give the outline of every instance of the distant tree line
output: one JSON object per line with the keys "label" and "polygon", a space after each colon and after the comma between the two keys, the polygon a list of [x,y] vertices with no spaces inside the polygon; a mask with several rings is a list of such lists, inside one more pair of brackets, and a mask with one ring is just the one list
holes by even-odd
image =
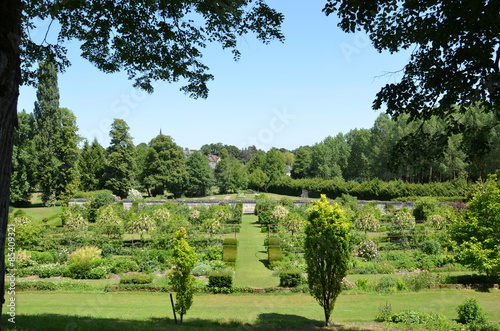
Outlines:
{"label": "distant tree line", "polygon": [[[388,199],[400,196],[425,195],[460,195],[466,182],[487,176],[500,168],[500,129],[494,116],[477,104],[455,114],[454,123],[467,123],[468,131],[450,135],[449,123],[440,118],[431,117],[427,120],[408,121],[407,114],[392,120],[386,113],[379,116],[371,129],[354,129],[345,134],[339,133],[311,146],[302,146],[294,150],[272,148],[266,152],[252,146],[242,149],[235,146],[218,143],[205,144],[197,151],[191,151],[178,146],[171,137],[160,133],[147,144],[134,145],[128,124],[123,119],[115,119],[110,130],[111,143],[106,149],[96,140],[90,142],[81,138],[77,133],[76,118],[70,110],[60,107],[56,68],[53,62],[47,60],[39,64],[37,98],[33,113],[21,112],[15,138],[11,198],[12,203],[25,202],[33,191],[41,192],[43,202],[49,206],[57,200],[66,201],[78,191],[91,191],[106,189],[123,198],[127,197],[133,188],[149,196],[177,197],[186,196],[202,196],[215,192],[223,194],[248,189],[299,195],[303,189],[324,193],[332,197],[348,193],[361,198]],[[209,163],[208,156],[217,156],[216,162]]]}

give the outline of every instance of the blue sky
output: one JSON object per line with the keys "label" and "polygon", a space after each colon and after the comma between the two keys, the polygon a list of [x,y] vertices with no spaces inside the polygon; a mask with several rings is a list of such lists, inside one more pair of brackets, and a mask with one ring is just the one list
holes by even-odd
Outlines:
{"label": "blue sky", "polygon": [[[249,36],[241,38],[239,47],[243,57],[235,63],[230,52],[222,50],[219,45],[212,45],[204,52],[204,60],[216,80],[209,83],[210,93],[208,99],[191,99],[179,91],[180,84],[155,83],[155,94],[148,94],[132,87],[125,74],[104,74],[80,57],[77,42],[68,44],[71,65],[65,73],[59,75],[60,105],[74,111],[80,135],[90,140],[96,138],[106,147],[109,143],[109,127],[114,118],[121,118],[128,123],[135,143],[148,142],[162,130],[184,148],[199,149],[203,144],[220,142],[237,146],[241,148],[253,145],[265,150],[273,147],[293,149],[303,145],[313,145],[328,136],[346,132],[355,128],[370,128],[380,112],[372,110],[371,106],[376,93],[385,84],[397,80],[401,77],[386,73],[401,70],[410,57],[408,52],[399,54],[377,53],[363,33],[345,34],[337,26],[338,19],[334,16],[326,17],[321,10],[326,1],[270,0],[266,3],[285,14],[283,29],[286,39],[284,43],[275,42],[265,46]],[[18,109],[32,111],[36,97],[34,88],[22,86]]]}

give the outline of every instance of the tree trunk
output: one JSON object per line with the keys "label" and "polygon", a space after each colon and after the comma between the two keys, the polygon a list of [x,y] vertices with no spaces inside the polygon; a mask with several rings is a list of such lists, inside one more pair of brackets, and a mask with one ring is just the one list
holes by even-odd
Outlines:
{"label": "tree trunk", "polygon": [[9,202],[10,180],[12,164],[12,156],[13,138],[14,130],[17,124],[17,101],[19,93],[19,86],[21,82],[20,68],[20,47],[19,49],[21,34],[21,10],[22,6],[20,0],[2,0],[0,3],[0,282],[1,296],[0,301],[3,305],[5,301],[5,288],[4,290],[6,265],[5,264],[5,244],[7,227]]}
{"label": "tree trunk", "polygon": [[329,310],[325,307],[324,307],[325,323],[326,327],[330,327],[331,323],[330,322],[330,314],[331,314]]}

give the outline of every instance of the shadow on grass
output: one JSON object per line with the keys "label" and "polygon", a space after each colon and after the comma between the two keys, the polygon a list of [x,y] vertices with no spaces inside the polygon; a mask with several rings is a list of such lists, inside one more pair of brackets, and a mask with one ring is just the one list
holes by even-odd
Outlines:
{"label": "shadow on grass", "polygon": [[6,320],[11,317],[4,314],[2,317],[2,330],[22,330],[79,331],[138,330],[144,331],[151,330],[232,330],[344,330],[356,331],[367,330],[356,327],[344,327],[340,325],[335,325],[330,328],[324,328],[321,321],[308,319],[302,316],[283,314],[267,313],[265,314],[260,314],[257,320],[253,323],[246,323],[238,321],[224,320],[220,319],[212,320],[192,318],[186,317],[185,322],[181,325],[176,325],[173,319],[169,318],[152,318],[148,320],[125,320],[109,318],[93,318],[89,316],[74,316],[55,314],[25,315],[19,315],[15,317],[15,324]]}

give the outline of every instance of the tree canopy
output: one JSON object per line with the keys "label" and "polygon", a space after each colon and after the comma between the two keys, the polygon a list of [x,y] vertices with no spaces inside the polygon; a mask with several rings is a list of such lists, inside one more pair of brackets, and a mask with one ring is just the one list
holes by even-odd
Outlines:
{"label": "tree canopy", "polygon": [[393,0],[356,1],[344,0],[328,0],[323,10],[328,15],[335,13],[340,17],[339,27],[346,32],[365,31],[378,51],[388,51],[392,53],[407,49],[412,49],[410,60],[402,71],[403,75],[399,82],[386,84],[377,95],[373,105],[376,110],[385,105],[389,114],[398,115],[407,113],[414,117],[429,118],[432,114],[446,117],[456,111],[453,106],[467,107],[479,101],[489,110],[495,112],[500,117],[499,105],[500,99],[500,2],[487,0],[463,1],[441,0],[437,1]]}

